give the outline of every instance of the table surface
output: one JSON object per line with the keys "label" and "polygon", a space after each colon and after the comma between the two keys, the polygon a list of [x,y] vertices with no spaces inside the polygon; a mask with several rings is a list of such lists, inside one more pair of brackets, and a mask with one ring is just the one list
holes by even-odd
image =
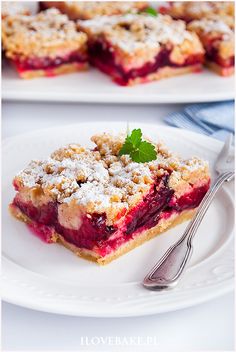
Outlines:
{"label": "table surface", "polygon": [[[37,350],[48,351],[72,350],[89,351],[125,351],[134,350],[133,343],[137,351],[170,350],[180,351],[187,350],[203,351],[216,350],[234,350],[234,297],[231,293],[224,296],[194,307],[174,312],[151,316],[136,318],[103,319],[72,317],[39,312],[12,305],[4,302],[2,306],[2,347],[4,351],[33,351]],[[183,109],[183,105],[152,105],[148,106],[96,104],[62,104],[15,102],[3,102],[2,107],[2,139],[37,129],[70,124],[85,120],[95,121],[104,120],[108,122],[112,120],[127,121],[138,121],[154,123],[164,125],[163,118],[167,113]]]}

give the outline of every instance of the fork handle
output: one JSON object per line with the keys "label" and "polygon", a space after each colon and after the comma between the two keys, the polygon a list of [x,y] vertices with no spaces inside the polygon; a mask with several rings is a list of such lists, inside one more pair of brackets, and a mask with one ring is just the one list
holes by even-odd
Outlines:
{"label": "fork handle", "polygon": [[144,279],[143,284],[146,288],[155,289],[162,289],[174,287],[177,283],[181,275],[184,271],[188,262],[191,257],[192,251],[192,240],[201,222],[216,193],[225,181],[230,181],[234,176],[234,172],[225,172],[217,178],[214,184],[211,188],[206,194],[201,203],[194,217],[188,226],[183,235],[174,245],[170,247],[156,265],[152,269],[149,273]]}

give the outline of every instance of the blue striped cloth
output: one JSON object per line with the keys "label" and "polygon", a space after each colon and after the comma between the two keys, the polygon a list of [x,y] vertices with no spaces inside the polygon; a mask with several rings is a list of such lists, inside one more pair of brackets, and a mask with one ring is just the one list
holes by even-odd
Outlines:
{"label": "blue striped cloth", "polygon": [[227,102],[213,103],[203,103],[190,105],[186,106],[184,110],[180,112],[171,113],[164,118],[164,121],[168,124],[175,127],[187,129],[195,132],[207,135],[220,140],[225,140],[229,133],[234,133],[234,101],[225,101]]}

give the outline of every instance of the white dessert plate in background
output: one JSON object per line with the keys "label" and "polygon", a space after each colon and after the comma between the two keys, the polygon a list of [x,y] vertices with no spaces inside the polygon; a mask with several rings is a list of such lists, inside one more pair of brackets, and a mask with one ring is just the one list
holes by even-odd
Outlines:
{"label": "white dessert plate in background", "polygon": [[[175,310],[201,303],[226,293],[233,289],[234,264],[233,239],[234,212],[233,207],[232,184],[225,185],[218,193],[197,233],[194,243],[194,252],[188,269],[179,285],[173,290],[157,292],[145,290],[141,284],[143,278],[168,247],[180,237],[187,224],[183,224],[157,237],[106,266],[102,267],[77,257],[71,252],[56,244],[47,245],[31,234],[25,225],[11,217],[7,208],[15,194],[11,182],[16,172],[25,167],[31,159],[47,157],[55,148],[71,142],[77,142],[83,145],[92,145],[89,141],[90,136],[96,133],[106,131],[117,132],[126,130],[126,124],[118,122],[103,122],[96,123],[92,122],[40,130],[4,140],[2,151],[3,161],[2,202],[2,249],[3,255],[1,288],[3,300],[26,307],[49,312],[81,316],[110,317],[140,316]],[[172,149],[187,157],[197,155],[209,160],[211,167],[222,146],[221,142],[187,131],[149,124],[131,124],[130,128],[140,127],[144,133],[154,140],[161,138]]]}
{"label": "white dessert plate in background", "polygon": [[125,87],[119,86],[111,81],[110,77],[93,68],[86,72],[82,72],[63,75],[51,78],[40,78],[28,80],[24,80],[20,78],[12,67],[5,63],[2,70],[2,97],[6,100],[41,101],[53,102],[57,101],[62,102],[109,103],[178,103],[201,102],[209,102],[227,100],[234,98],[234,77],[221,77],[208,70],[198,73],[185,75],[130,87]]}

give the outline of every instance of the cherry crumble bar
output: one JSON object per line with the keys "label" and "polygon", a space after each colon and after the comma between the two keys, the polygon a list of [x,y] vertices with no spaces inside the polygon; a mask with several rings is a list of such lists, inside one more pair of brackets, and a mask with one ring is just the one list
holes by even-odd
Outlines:
{"label": "cherry crumble bar", "polygon": [[63,13],[67,14],[70,19],[75,20],[80,19],[85,20],[90,19],[101,16],[110,16],[122,14],[129,12],[136,13],[143,10],[148,7],[148,3],[146,2],[111,1],[68,1],[62,2],[64,1],[53,2],[55,1],[47,2],[42,1],[40,4],[41,9],[47,9],[45,8],[55,7],[59,9]]}
{"label": "cherry crumble bar", "polygon": [[169,16],[159,15],[156,17],[145,14],[125,14],[127,15],[109,17],[105,16],[91,20],[85,21],[78,21],[78,28],[87,33],[88,37],[89,58],[91,63],[98,68],[112,77],[115,82],[121,85],[131,85],[160,79],[160,78],[182,74],[201,70],[202,63],[204,59],[204,50],[198,36],[193,32],[188,31],[184,22],[172,20]]}
{"label": "cherry crumble bar", "polygon": [[23,78],[30,78],[44,76],[54,76],[60,74],[87,69],[87,38],[86,34],[78,31],[74,22],[69,20],[67,16],[62,14],[56,9],[50,9],[36,15],[26,16],[22,15],[8,16],[2,21],[2,42],[6,57],[10,59],[15,66],[19,74]]}
{"label": "cherry crumble bar", "polygon": [[106,264],[150,239],[181,222],[191,218],[209,188],[210,176],[207,162],[195,157],[188,160],[184,160],[168,151],[164,145],[160,143],[156,144],[157,159],[151,162],[145,163],[133,162],[128,155],[119,156],[119,152],[124,142],[125,136],[121,135],[115,137],[108,134],[102,134],[91,137],[96,146],[92,149],[87,149],[77,144],[72,144],[55,151],[47,160],[40,161],[34,160],[14,178],[13,184],[17,193],[10,207],[11,213],[20,220],[25,222],[33,232],[48,243],[58,242],[71,250],[77,255],[101,264]]}
{"label": "cherry crumble bar", "polygon": [[194,20],[199,20],[210,17],[213,15],[219,15],[222,19],[225,17],[231,17],[233,20],[234,14],[234,1],[227,2],[227,1],[173,1],[163,5],[159,7],[159,11],[163,14],[167,14],[176,19],[181,19],[187,22]]}
{"label": "cherry crumble bar", "polygon": [[188,29],[196,32],[200,39],[205,49],[206,53],[206,65],[221,76],[231,76],[234,72],[235,50],[234,43],[235,41],[234,32],[227,20],[229,18],[225,17],[223,21],[222,17],[216,15],[209,18],[204,18],[200,20],[196,20],[189,23]]}

